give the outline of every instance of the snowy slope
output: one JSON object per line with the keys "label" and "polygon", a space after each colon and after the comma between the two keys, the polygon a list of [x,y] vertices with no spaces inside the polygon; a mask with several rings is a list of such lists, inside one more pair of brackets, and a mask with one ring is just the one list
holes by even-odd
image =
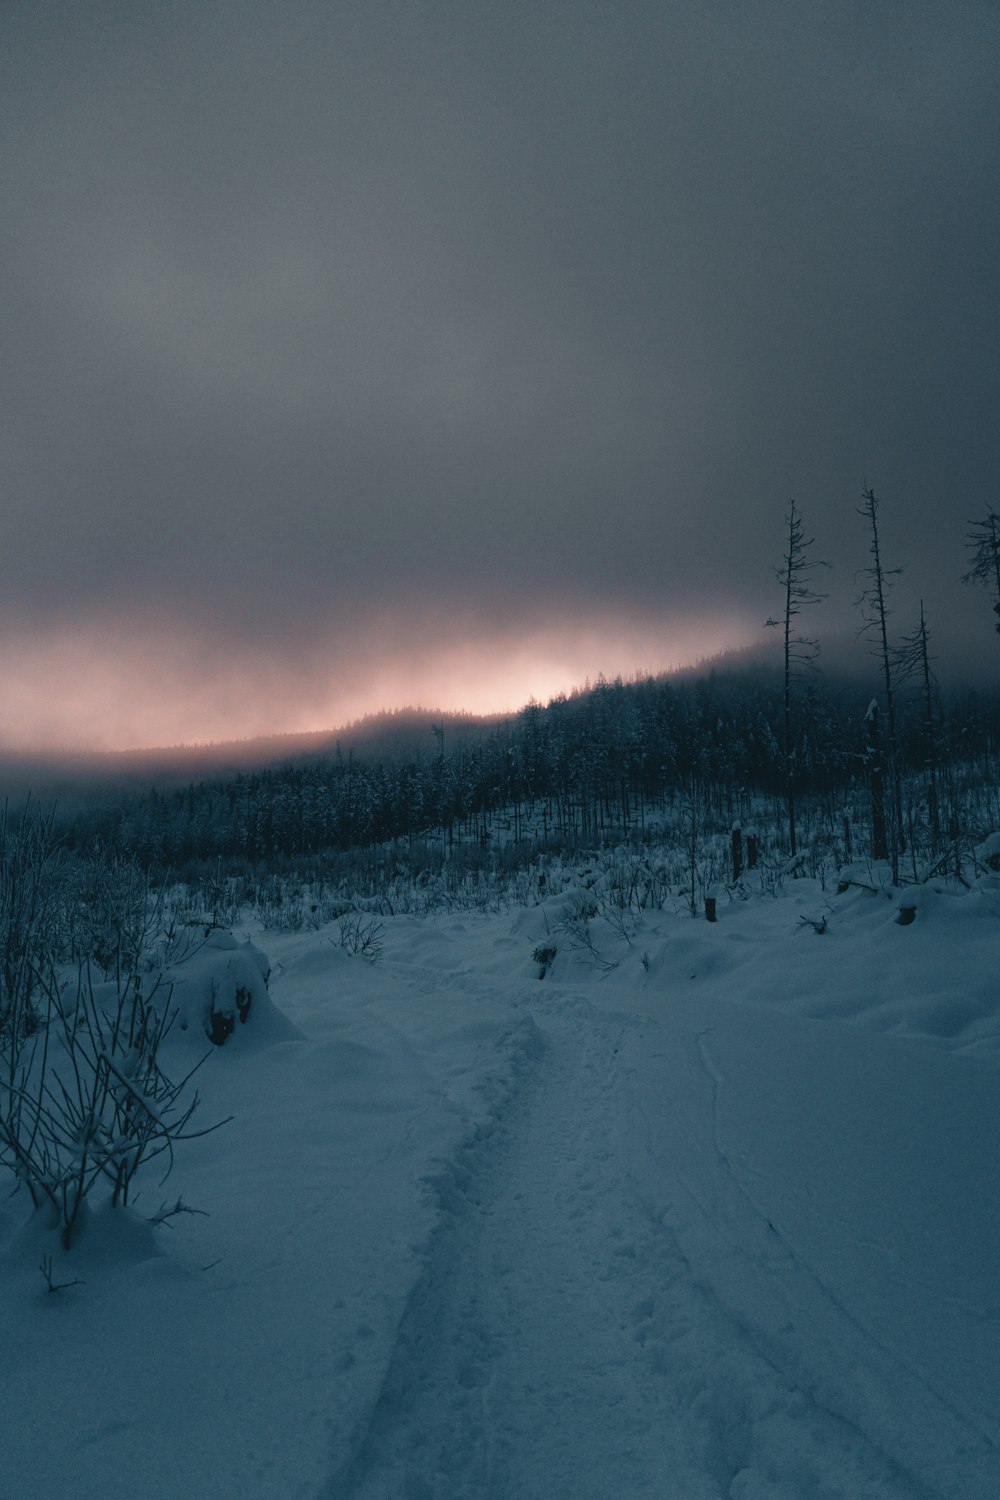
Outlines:
{"label": "snowy slope", "polygon": [[[725,904],[717,925],[669,912],[643,913],[620,935],[598,919],[566,930],[562,897],[517,914],[386,920],[384,961],[375,967],[348,956],[324,932],[258,940],[272,959],[271,998],[291,1024],[240,1028],[203,1072],[204,1112],[236,1121],[186,1149],[164,1188],[149,1180],[138,1208],[150,1212],[178,1193],[212,1217],[179,1216],[160,1229],[99,1215],[67,1257],[12,1198],[0,1210],[0,1338],[6,1366],[0,1496],[7,1500],[209,1497],[447,1500],[666,1497],[681,1500],[891,1500],[928,1496],[978,1500],[1000,1493],[1000,1110],[1000,996],[995,989],[996,895],[928,895],[912,926],[897,926],[893,903],[854,889],[838,898],[800,881],[782,898]],[[52,1296],[35,1268],[42,1252],[85,1283]],[[543,981],[531,953],[542,944],[558,950]],[[799,917],[828,921],[820,936]]]}

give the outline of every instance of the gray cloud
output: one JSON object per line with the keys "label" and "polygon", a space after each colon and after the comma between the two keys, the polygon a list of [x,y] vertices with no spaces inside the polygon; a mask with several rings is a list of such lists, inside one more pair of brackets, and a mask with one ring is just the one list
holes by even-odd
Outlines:
{"label": "gray cloud", "polygon": [[[997,105],[989,58],[1000,28],[994,5],[805,8],[792,4],[320,4],[8,6],[2,108],[4,310],[2,412],[6,596],[0,626],[11,683],[32,641],[91,636],[200,643],[206,672],[267,675],[313,654],[387,683],[420,634],[429,656],[496,635],[500,651],[598,619],[652,635],[646,666],[670,660],[679,620],[729,621],[737,637],[770,610],[785,500],[795,494],[832,562],[829,626],[846,623],[866,540],[852,508],[864,481],[881,491],[890,557],[907,567],[898,592],[901,618],[921,595],[953,634],[984,631],[982,603],[958,589],[965,521],[996,501]],[[292,673],[305,700],[318,678]]]}

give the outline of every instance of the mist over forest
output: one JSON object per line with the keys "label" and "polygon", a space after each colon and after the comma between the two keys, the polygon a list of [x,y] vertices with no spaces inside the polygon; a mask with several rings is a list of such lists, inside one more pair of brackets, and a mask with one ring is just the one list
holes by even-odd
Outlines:
{"label": "mist over forest", "polygon": [[[413,710],[374,717],[330,736],[293,737],[195,749],[184,755],[137,755],[123,775],[120,758],[101,758],[89,780],[67,778],[65,797],[55,803],[56,824],[67,849],[87,850],[98,844],[134,856],[161,873],[220,860],[252,864],[319,856],[324,852],[440,837],[447,847],[488,845],[496,819],[528,820],[535,836],[575,842],[641,833],[646,811],[684,794],[697,781],[733,816],[760,794],[779,800],[787,790],[789,766],[797,797],[833,797],[865,787],[871,756],[869,710],[879,687],[874,671],[865,676],[809,675],[800,683],[788,760],[782,744],[783,681],[776,663],[749,659],[660,678],[602,681],[544,705],[530,704],[515,715],[486,719]],[[970,686],[935,692],[933,725],[915,685],[901,690],[897,777],[927,777],[930,768],[989,761],[1000,743],[1000,699],[995,691]]]}

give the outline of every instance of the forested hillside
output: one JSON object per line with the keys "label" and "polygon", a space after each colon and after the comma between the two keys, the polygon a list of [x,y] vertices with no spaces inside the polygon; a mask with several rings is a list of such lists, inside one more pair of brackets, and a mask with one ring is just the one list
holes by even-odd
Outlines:
{"label": "forested hillside", "polygon": [[[721,819],[745,814],[754,793],[776,798],[826,796],[830,821],[838,818],[838,795],[848,791],[862,804],[872,771],[880,769],[869,711],[871,687],[848,679],[806,681],[796,696],[788,757],[782,746],[782,685],[778,676],[758,668],[686,678],[601,681],[588,690],[541,705],[533,703],[503,722],[453,732],[445,725],[426,729],[426,749],[382,759],[366,758],[338,745],[330,755],[292,760],[278,767],[193,783],[181,789],[104,797],[62,819],[67,847],[85,849],[99,841],[156,868],[220,859],[254,863],[439,835],[444,848],[525,839],[587,842],[642,832],[648,818],[694,788]],[[933,694],[930,719],[922,697],[901,698],[897,758],[879,774],[909,779],[905,821],[924,824],[934,815],[947,830],[959,767],[973,765],[979,781],[989,780],[1000,741],[1000,699],[968,690],[950,698]],[[940,803],[935,813],[928,800],[932,779]]]}

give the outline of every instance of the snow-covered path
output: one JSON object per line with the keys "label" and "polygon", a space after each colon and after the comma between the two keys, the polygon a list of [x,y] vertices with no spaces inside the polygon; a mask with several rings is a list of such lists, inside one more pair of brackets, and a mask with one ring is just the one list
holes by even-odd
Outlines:
{"label": "snow-covered path", "polygon": [[[332,1493],[357,1496],[552,1497],[662,1494],[664,1476],[690,1470],[683,1435],[663,1418],[662,1398],[641,1347],[659,1293],[686,1273],[677,1245],[628,1200],[620,1171],[619,1025],[587,1013],[571,1020],[565,1006],[561,1016],[521,1021],[525,1060],[516,1086],[492,1120],[469,1141],[436,1183],[442,1215],[423,1273],[408,1306],[387,1378],[361,1450]],[[715,1492],[698,1483],[691,1496]]]}
{"label": "snow-covered path", "polygon": [[[437,1500],[992,1500],[1000,1491],[1000,1130],[994,898],[931,907],[903,930],[888,903],[847,896],[821,939],[798,925],[823,894],[805,884],[788,900],[731,905],[715,926],[662,912],[644,916],[630,943],[598,931],[602,959],[565,941],[551,910],[387,921],[385,961],[374,967],[343,952],[328,932],[269,936],[273,1001],[289,1023],[275,1034],[250,1023],[204,1068],[205,1115],[235,1115],[233,1127],[188,1144],[168,1191],[212,1212],[154,1233],[140,1216],[164,1196],[152,1177],[133,1217],[104,1213],[56,1271],[84,1284],[50,1297],[36,1268],[52,1237],[16,1200],[0,1202],[0,1343],[9,1367],[0,1440],[0,1500]],[[542,940],[564,947],[542,983],[531,952]]]}
{"label": "snow-covered path", "polygon": [[[609,1500],[613,1495],[653,1500],[811,1500],[841,1495],[858,1500],[901,1500],[930,1493],[882,1453],[868,1436],[789,1383],[773,1358],[725,1308],[685,1256],[667,1214],[650,1207],[645,1134],[635,1120],[635,1074],[627,1055],[665,1048],[665,1036],[649,1017],[598,1010],[584,997],[547,992],[518,1025],[522,1058],[513,1089],[435,1181],[441,1215],[419,1280],[410,1298],[383,1386],[359,1446],[327,1492],[344,1500]],[[695,1052],[708,1071],[701,1125],[716,1139],[718,1075],[701,1035]],[[690,1217],[692,1202],[681,1187],[679,1217]]]}

